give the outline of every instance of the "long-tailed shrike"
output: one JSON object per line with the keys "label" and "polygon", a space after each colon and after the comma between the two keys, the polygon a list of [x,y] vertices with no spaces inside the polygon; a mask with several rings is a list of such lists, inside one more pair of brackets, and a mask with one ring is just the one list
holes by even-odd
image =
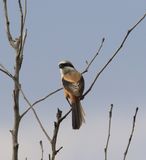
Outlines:
{"label": "long-tailed shrike", "polygon": [[70,104],[72,108],[72,128],[75,129],[79,129],[82,124],[85,120],[84,119],[84,112],[80,102],[80,99],[83,93],[84,89],[84,80],[82,74],[77,71],[74,67],[72,63],[68,61],[61,61],[59,64],[59,65],[61,76],[64,92],[66,98]]}

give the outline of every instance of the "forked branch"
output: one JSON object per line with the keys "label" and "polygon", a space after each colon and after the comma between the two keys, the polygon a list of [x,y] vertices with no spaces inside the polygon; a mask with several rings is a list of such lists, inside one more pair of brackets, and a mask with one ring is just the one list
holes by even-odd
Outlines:
{"label": "forked branch", "polygon": [[[13,129],[10,131],[12,136],[12,160],[18,160],[18,154],[19,144],[18,139],[19,133],[20,119],[21,121],[19,101],[20,93],[20,71],[23,59],[23,49],[25,42],[27,34],[27,32],[26,31],[24,35],[24,18],[22,9],[21,0],[18,0],[20,11],[21,16],[20,27],[20,33],[18,33],[18,37],[14,38],[13,37],[10,30],[10,23],[8,14],[7,1],[8,0],[3,0],[4,10],[6,26],[6,30],[7,36],[9,43],[15,51],[16,55],[15,55],[14,74],[14,76],[11,74],[9,72],[6,68],[1,65],[0,71],[1,71],[11,78],[12,78],[14,83],[13,96],[13,103],[14,101],[13,110],[14,115],[13,119],[14,119],[13,125]],[[26,18],[26,14],[25,12],[25,16]]]}
{"label": "forked branch", "polygon": [[96,58],[99,54],[102,48],[105,41],[105,38],[103,38],[97,52],[94,56],[89,63],[87,62],[88,65],[87,66],[83,72],[81,73],[83,74],[87,72],[88,72],[88,70],[91,65]]}
{"label": "forked branch", "polygon": [[54,129],[53,136],[51,142],[52,154],[49,155],[49,159],[51,160],[55,160],[55,158],[57,154],[63,147],[62,146],[58,149],[56,149],[56,146],[58,134],[61,123],[68,115],[71,111],[71,109],[63,116],[62,117],[62,112],[59,108],[56,115],[56,121],[54,123]]}
{"label": "forked branch", "polygon": [[[57,119],[55,123],[54,121],[54,130],[52,138],[49,135],[44,127],[37,114],[35,110],[26,96],[21,88],[21,86],[19,87],[23,97],[29,106],[32,110],[38,123],[39,124],[42,131],[45,135],[47,139],[51,145],[52,149],[52,154],[51,154],[48,156],[52,159],[50,160],[55,160],[55,158],[57,154],[63,147],[61,147],[58,149],[56,149],[56,145],[59,129],[60,125],[63,120],[68,116],[71,111],[71,108],[63,117],[62,115],[62,111],[58,109],[56,116]],[[23,113],[21,116],[22,119],[23,115]]]}
{"label": "forked branch", "polygon": [[123,39],[120,45],[112,56],[108,61],[103,67],[97,74],[95,77],[95,78],[89,88],[84,94],[81,99],[82,99],[90,92],[94,85],[97,80],[101,74],[108,66],[116,56],[122,48],[131,32],[141,23],[146,16],[146,12],[143,17],[135,24],[133,25],[135,26],[133,26],[129,29],[127,33]]}

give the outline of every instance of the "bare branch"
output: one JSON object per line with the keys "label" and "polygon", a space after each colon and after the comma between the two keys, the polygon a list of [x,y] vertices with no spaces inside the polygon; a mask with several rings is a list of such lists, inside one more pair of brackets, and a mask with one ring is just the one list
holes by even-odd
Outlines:
{"label": "bare branch", "polygon": [[[54,122],[54,130],[52,140],[45,129],[42,124],[34,108],[33,107],[33,105],[34,105],[40,102],[41,101],[43,101],[43,99],[40,99],[40,101],[37,101],[32,105],[31,104],[25,95],[22,89],[20,88],[22,87],[19,87],[21,92],[23,96],[23,97],[29,106],[30,106],[29,109],[32,109],[33,112],[35,116],[38,123],[39,123],[40,127],[50,143],[52,148],[52,155],[49,155],[49,159],[54,160],[55,160],[55,157],[57,154],[63,147],[61,147],[58,149],[56,149],[57,135],[58,137],[59,128],[62,121],[68,116],[72,109],[70,109],[63,117],[62,115],[62,111],[58,109],[57,116],[56,114],[57,120],[58,121]],[[21,119],[26,113],[24,112],[21,116]],[[46,97],[45,97],[43,98],[48,98]],[[53,94],[55,94],[54,92]]]}
{"label": "bare branch", "polygon": [[22,117],[26,114],[27,114],[28,111],[33,107],[39,103],[45,100],[52,95],[53,95],[63,89],[64,88],[60,88],[50,93],[44,97],[39,99],[36,101],[25,111],[24,112],[21,116]]}
{"label": "bare branch", "polygon": [[44,158],[43,153],[44,155],[43,143],[41,139],[40,141],[41,153],[42,153],[41,156],[41,160],[43,160],[43,156]]}
{"label": "bare branch", "polygon": [[109,60],[100,71],[101,72],[98,72],[93,82],[89,88],[84,94],[81,98],[82,99],[90,92],[96,81],[101,74],[107,67],[112,61],[122,48],[126,41],[131,32],[139,25],[146,16],[146,14],[144,14],[144,15],[134,26],[129,29],[126,35],[122,41],[120,45],[117,49],[113,55]]}
{"label": "bare branch", "polygon": [[33,103],[33,106],[43,101],[49,97],[53,95],[59,91],[63,89],[64,88],[60,88],[52,92],[45,96],[46,97],[41,98]]}
{"label": "bare branch", "polygon": [[24,15],[23,17],[23,11],[21,1],[22,0],[18,0],[19,7],[21,19],[20,24],[21,24],[20,29],[20,36],[23,37],[23,33],[24,25],[24,17],[23,19]]}
{"label": "bare branch", "polygon": [[9,42],[12,47],[13,47],[17,52],[20,44],[20,38],[13,38],[10,31],[10,23],[8,13],[7,4],[7,0],[3,0],[4,8],[5,17],[6,25],[6,31],[8,39]]}
{"label": "bare branch", "polygon": [[54,130],[52,139],[51,143],[52,151],[52,155],[49,154],[49,160],[55,160],[55,158],[57,154],[63,147],[62,146],[58,149],[56,149],[56,144],[59,130],[61,122],[68,116],[71,111],[71,108],[62,118],[62,112],[59,108],[56,115],[57,120],[56,121],[55,123],[54,121]]}
{"label": "bare branch", "polygon": [[72,110],[72,107],[64,116],[59,119],[60,123],[69,115]]}
{"label": "bare branch", "polygon": [[20,41],[19,50],[16,52],[18,52],[18,56],[21,56],[19,55],[24,56],[22,55],[23,51],[22,53],[23,40],[23,36],[24,24],[24,18],[23,11],[22,7],[21,0],[18,0],[19,7],[21,19],[20,24],[20,35],[19,39]]}
{"label": "bare branch", "polygon": [[[47,132],[43,126],[35,110],[32,106],[31,104],[25,95],[22,89],[20,88],[22,87],[19,87],[21,92],[24,99],[32,110],[35,116],[38,123],[39,123],[40,127],[47,138],[49,142],[51,142],[51,138],[49,136]],[[23,114],[19,117],[22,119],[23,115]]]}
{"label": "bare branch", "polygon": [[[2,68],[1,71],[10,77],[14,80],[13,98],[14,105],[13,108],[14,118],[13,129],[11,130],[12,138],[12,146],[13,144],[12,151],[12,160],[18,160],[18,150],[19,146],[18,139],[19,127],[21,118],[19,110],[20,105],[19,107],[20,88],[21,90],[19,76],[20,75],[20,71],[23,59],[23,50],[26,38],[27,33],[26,32],[23,38],[23,35],[24,25],[22,5],[21,4],[21,0],[18,0],[19,7],[21,16],[20,27],[20,32],[19,36],[14,39],[11,34],[10,29],[10,24],[8,14],[7,4],[7,0],[3,0],[5,17],[6,25],[6,31],[8,39],[9,42],[11,46],[12,46],[16,53],[15,59],[14,72],[14,76],[11,75],[8,70],[6,70],[2,65],[1,68]],[[26,14],[25,15],[26,17]]]}
{"label": "bare branch", "polygon": [[6,23],[6,30],[8,39],[11,45],[13,46],[14,41],[13,40],[10,30],[10,23],[8,13],[7,4],[7,0],[3,0],[4,8],[5,17]]}
{"label": "bare branch", "polygon": [[109,144],[110,137],[111,131],[111,122],[112,116],[113,104],[111,104],[111,107],[109,113],[109,122],[108,131],[108,135],[106,145],[104,149],[105,155],[105,160],[107,160],[107,152]]}
{"label": "bare branch", "polygon": [[27,13],[27,0],[25,0],[24,9],[24,15],[23,26],[25,26],[26,17]]}
{"label": "bare branch", "polygon": [[63,146],[62,146],[57,150],[56,151],[56,155],[62,148],[63,150]]}
{"label": "bare branch", "polygon": [[34,108],[32,108],[32,110],[35,116],[38,123],[39,123],[40,127],[45,135],[49,142],[51,142],[51,139],[47,132],[43,126],[42,123],[39,118]]}
{"label": "bare branch", "polygon": [[[23,25],[23,20],[22,22],[23,18],[23,11],[22,7],[21,0],[18,0],[19,7],[21,16],[21,25]],[[20,33],[21,33],[21,32],[20,31]]]}
{"label": "bare branch", "polygon": [[25,43],[26,41],[27,33],[27,29],[26,29],[24,34],[22,46],[22,51],[23,53]]}
{"label": "bare branch", "polygon": [[98,47],[98,51],[97,52],[88,64],[84,71],[81,73],[83,74],[87,72],[88,72],[88,70],[91,65],[95,59],[99,54],[101,49],[102,49],[104,41],[105,41],[105,38],[103,38],[99,48]]}
{"label": "bare branch", "polygon": [[1,64],[0,63],[0,68],[1,66],[0,71],[2,72],[8,76],[12,79],[14,80],[14,76]]}
{"label": "bare branch", "polygon": [[131,141],[133,137],[135,126],[136,120],[138,109],[138,108],[137,106],[135,113],[133,117],[133,121],[131,133],[129,139],[126,149],[124,153],[124,156],[123,160],[126,160],[127,155],[131,142]]}

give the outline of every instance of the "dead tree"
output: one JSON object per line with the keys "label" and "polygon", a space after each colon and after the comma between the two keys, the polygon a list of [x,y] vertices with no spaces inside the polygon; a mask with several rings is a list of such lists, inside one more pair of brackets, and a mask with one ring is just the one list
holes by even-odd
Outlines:
{"label": "dead tree", "polygon": [[14,84],[13,95],[13,107],[14,117],[13,128],[14,129],[10,130],[12,137],[12,160],[18,160],[18,152],[19,144],[18,139],[19,127],[21,118],[19,110],[20,106],[19,105],[20,87],[21,87],[19,78],[21,67],[23,60],[23,51],[26,38],[27,34],[27,32],[28,31],[24,30],[26,15],[26,0],[25,3],[24,12],[23,10],[21,2],[21,0],[18,0],[18,3],[20,11],[20,29],[18,33],[18,37],[16,37],[14,38],[11,33],[10,26],[10,22],[8,14],[7,1],[8,0],[3,0],[5,17],[6,25],[6,31],[9,43],[15,51],[15,60],[14,71],[14,75],[10,74],[3,66],[2,68],[7,75],[9,75],[9,77],[13,79]]}

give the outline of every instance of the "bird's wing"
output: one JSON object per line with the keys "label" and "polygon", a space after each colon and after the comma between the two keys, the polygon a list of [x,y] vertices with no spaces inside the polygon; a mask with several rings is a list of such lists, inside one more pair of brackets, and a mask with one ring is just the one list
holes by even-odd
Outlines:
{"label": "bird's wing", "polygon": [[84,80],[82,75],[78,72],[70,74],[64,76],[62,79],[63,85],[65,89],[71,93],[76,96],[81,96],[84,90]]}

